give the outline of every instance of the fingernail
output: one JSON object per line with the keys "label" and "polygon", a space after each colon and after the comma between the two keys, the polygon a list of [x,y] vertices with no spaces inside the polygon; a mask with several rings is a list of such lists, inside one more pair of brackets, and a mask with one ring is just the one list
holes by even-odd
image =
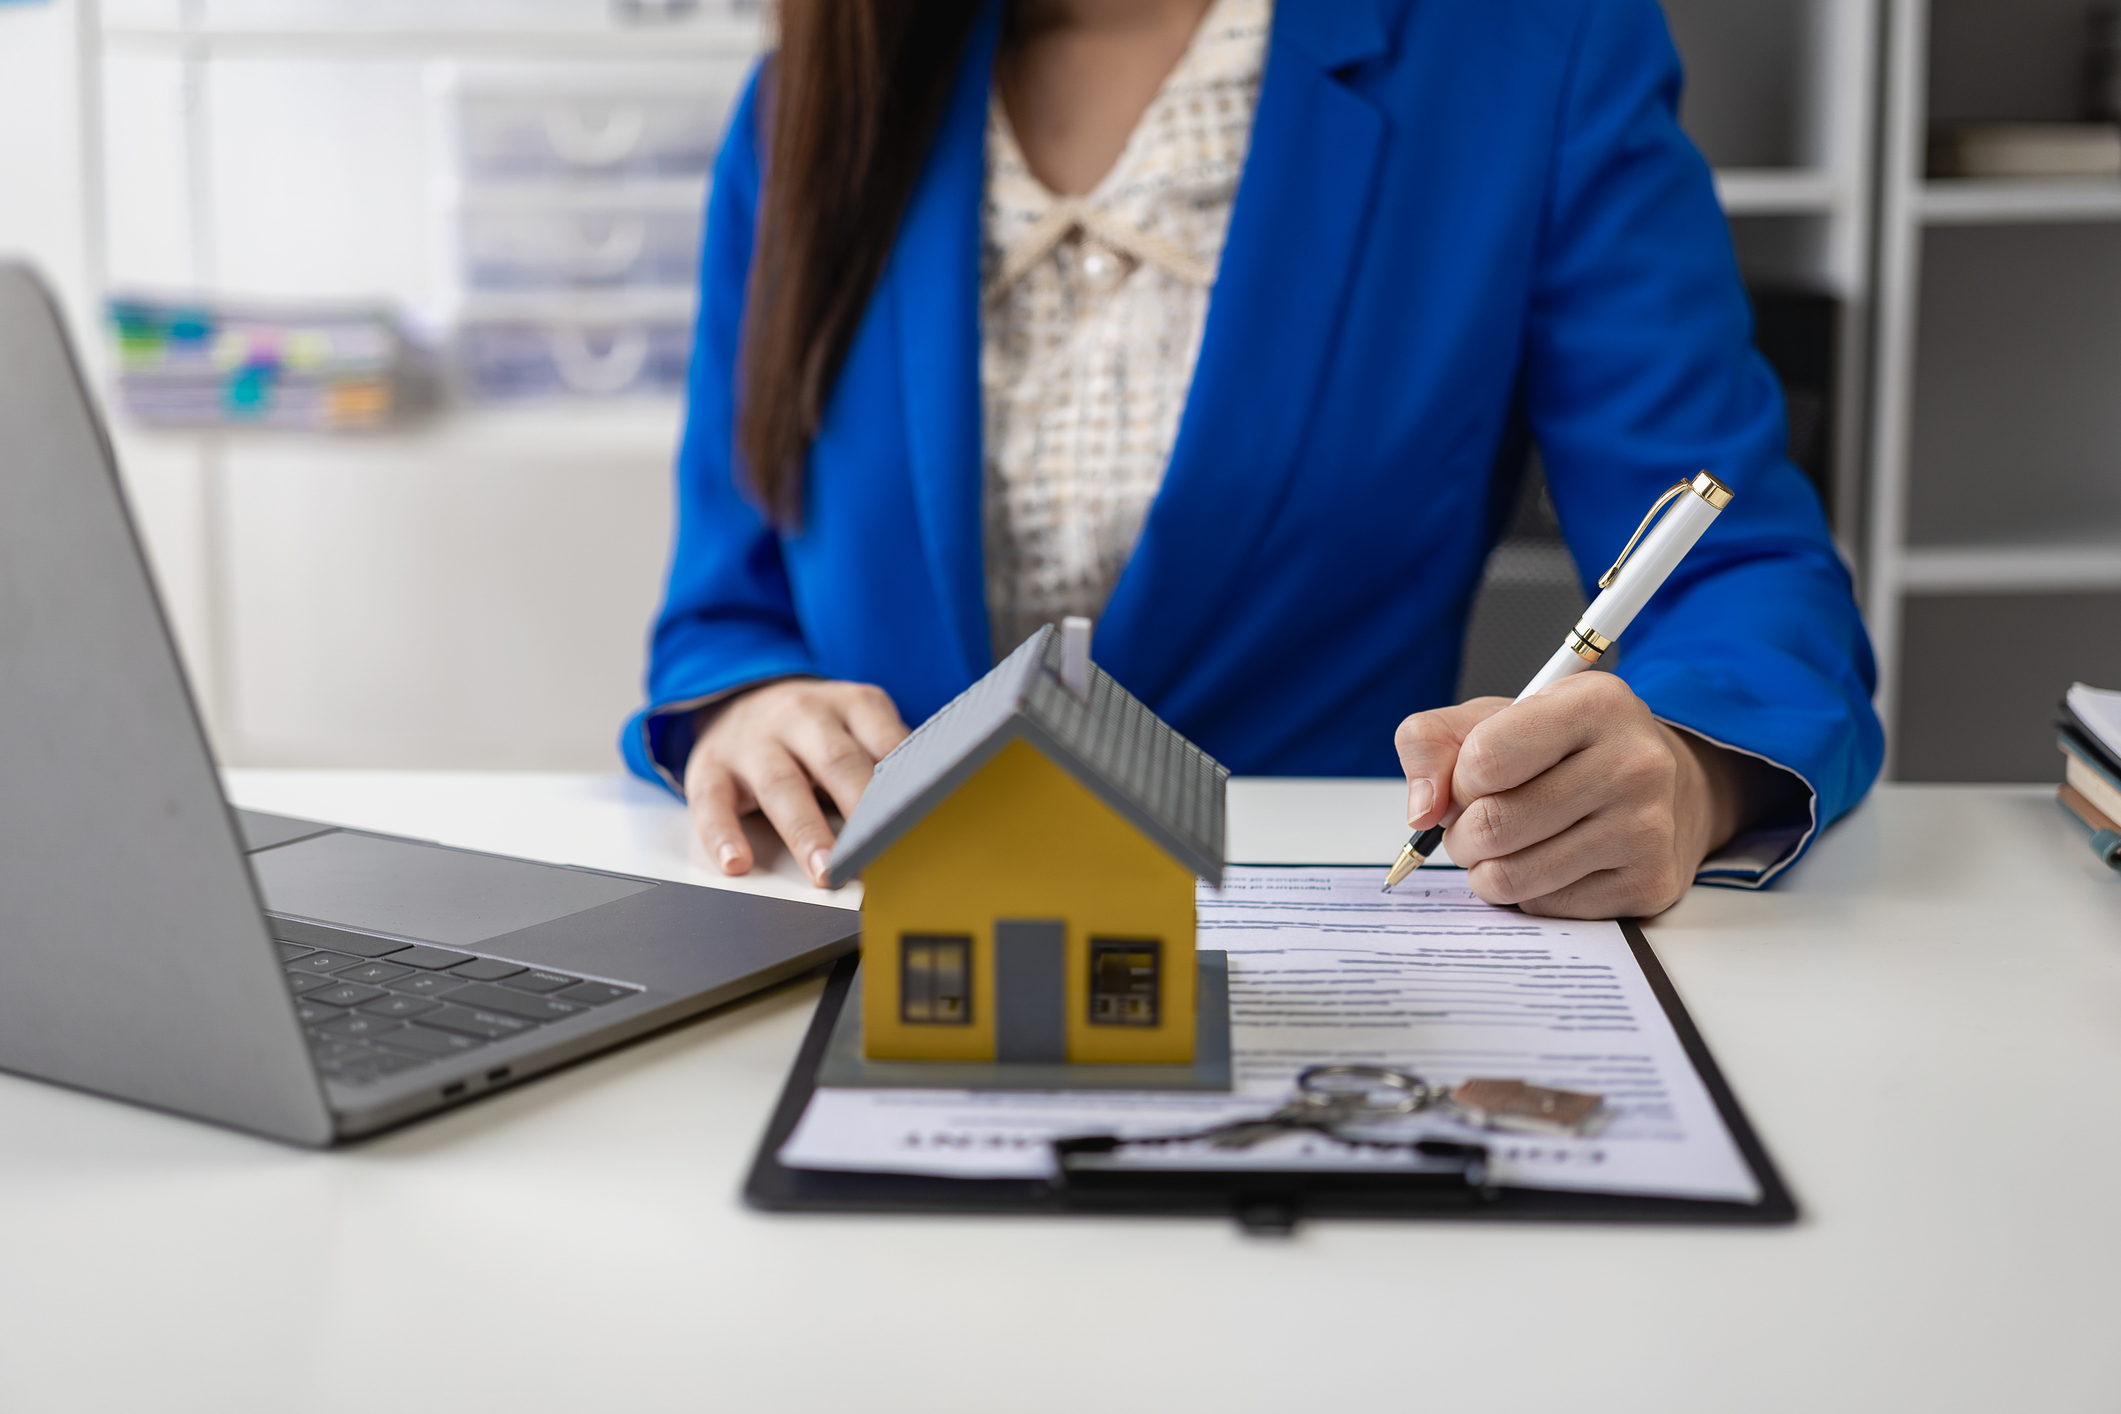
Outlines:
{"label": "fingernail", "polygon": [[1408,814],[1409,828],[1413,827],[1415,822],[1427,814],[1433,807],[1435,792],[1433,783],[1427,779],[1418,779],[1410,783]]}
{"label": "fingernail", "polygon": [[732,843],[725,843],[718,851],[717,858],[719,865],[725,873],[729,872],[740,856],[740,850]]}
{"label": "fingernail", "polygon": [[809,866],[812,876],[821,886],[824,882],[830,867],[831,854],[829,850],[821,848],[812,853],[809,860]]}

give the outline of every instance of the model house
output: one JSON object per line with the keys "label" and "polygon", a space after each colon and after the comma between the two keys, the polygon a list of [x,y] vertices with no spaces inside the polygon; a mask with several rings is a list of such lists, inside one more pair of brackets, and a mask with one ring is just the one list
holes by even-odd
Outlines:
{"label": "model house", "polygon": [[830,876],[835,885],[859,875],[865,883],[862,959],[865,1054],[875,1060],[1190,1063],[1195,1043],[1195,879],[1222,876],[1226,771],[1088,661],[1088,623],[1077,620],[1067,635],[1047,626],[887,756],[838,841]]}

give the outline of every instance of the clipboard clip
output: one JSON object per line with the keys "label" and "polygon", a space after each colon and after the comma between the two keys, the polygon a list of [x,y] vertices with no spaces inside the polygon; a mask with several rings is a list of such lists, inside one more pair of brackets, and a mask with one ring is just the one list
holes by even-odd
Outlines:
{"label": "clipboard clip", "polygon": [[1679,481],[1665,491],[1653,504],[1613,564],[1596,582],[1600,589],[1608,588],[1634,549],[1664,509],[1680,495],[1689,491],[1701,496],[1714,510],[1721,511],[1732,498],[1731,490],[1704,469],[1693,478]]}
{"label": "clipboard clip", "polygon": [[1169,1140],[1132,1140],[1110,1135],[1087,1135],[1053,1141],[1058,1189],[1093,1208],[1108,1205],[1124,1210],[1181,1203],[1168,1211],[1212,1211],[1223,1203],[1240,1227],[1251,1236],[1290,1236],[1308,1208],[1333,1212],[1337,1196],[1355,1195],[1380,1208],[1409,1212],[1467,1209],[1494,1202],[1498,1196],[1486,1145],[1445,1140],[1392,1141],[1343,1141],[1353,1148],[1403,1151],[1420,1159],[1421,1167],[1371,1170],[1276,1170],[1272,1168],[1155,1168],[1112,1162],[1121,1152],[1137,1145],[1158,1145]]}
{"label": "clipboard clip", "polygon": [[[1221,1182],[1232,1187],[1238,1219],[1252,1233],[1285,1233],[1293,1229],[1300,1196],[1346,1183],[1393,1182],[1408,1203],[1461,1205],[1494,1199],[1489,1149],[1483,1144],[1428,1137],[1384,1137],[1365,1127],[1442,1107],[1479,1128],[1559,1136],[1593,1133],[1612,1115],[1602,1096],[1538,1086],[1516,1079],[1474,1078],[1447,1090],[1405,1070],[1368,1064],[1325,1064],[1308,1067],[1297,1076],[1295,1097],[1275,1113],[1187,1133],[1138,1136],[1098,1134],[1058,1138],[1052,1144],[1056,1169],[1065,1186],[1093,1192],[1161,1184]],[[1264,1140],[1305,1132],[1355,1153],[1402,1156],[1417,1167],[1359,1174],[1332,1170],[1274,1171],[1270,1161],[1261,1172],[1240,1169],[1156,1168],[1115,1161],[1122,1151],[1192,1145],[1226,1153],[1245,1150]]]}

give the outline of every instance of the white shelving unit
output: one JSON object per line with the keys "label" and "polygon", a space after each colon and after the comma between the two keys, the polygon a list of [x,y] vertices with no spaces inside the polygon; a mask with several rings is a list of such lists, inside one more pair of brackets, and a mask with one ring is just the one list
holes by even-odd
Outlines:
{"label": "white shelving unit", "polygon": [[[669,536],[669,476],[682,410],[667,396],[567,406],[451,405],[441,416],[383,436],[349,437],[146,431],[117,422],[121,461],[222,759],[229,764],[608,769],[617,727],[637,696],[644,635],[659,592]],[[106,0],[84,19],[83,89],[102,95],[94,147],[106,172],[95,242],[105,286],[290,299],[384,296],[440,336],[462,315],[532,318],[571,306],[688,320],[689,293],[641,287],[604,298],[463,290],[447,233],[463,195],[446,178],[452,132],[442,77],[478,66],[574,73],[675,66],[737,74],[764,42],[764,11],[708,0],[674,15],[650,0]]]}
{"label": "white shelving unit", "polygon": [[1835,216],[1845,207],[1845,195],[1832,173],[1817,170],[1719,169],[1715,174],[1717,194],[1727,216],[1737,218],[1764,216]]}
{"label": "white shelving unit", "polygon": [[1847,553],[1856,551],[1864,494],[1861,452],[1865,413],[1876,71],[1880,24],[1877,0],[1664,0],[1667,16],[1687,70],[1682,120],[1716,170],[1717,187],[1748,279],[1757,286],[1794,288],[1832,295],[1840,304],[1828,510]]}
{"label": "white shelving unit", "polygon": [[102,27],[103,43],[107,51],[191,54],[230,58],[332,58],[579,59],[585,57],[626,60],[716,57],[754,52],[761,27],[755,18],[702,19],[647,31],[553,27],[510,29],[391,28],[326,24],[293,28],[218,24],[206,19],[189,22],[179,18],[170,23],[112,23]]}
{"label": "white shelving unit", "polygon": [[1912,215],[1923,226],[1999,224],[2043,224],[2085,221],[2102,222],[2121,220],[2121,182],[2022,182],[1942,180],[1921,182],[1912,193]]}
{"label": "white shelving unit", "polygon": [[2052,705],[2074,676],[2121,683],[2121,637],[2098,626],[2121,609],[2121,476],[2121,400],[2111,391],[2121,363],[2121,181],[1966,181],[1925,177],[1926,137],[1934,121],[2067,120],[2078,118],[2089,7],[2078,0],[1892,0],[1883,99],[1872,510],[1865,561],[1867,610],[1881,661],[1880,704],[1894,747],[1888,770],[1903,779],[2053,779]]}

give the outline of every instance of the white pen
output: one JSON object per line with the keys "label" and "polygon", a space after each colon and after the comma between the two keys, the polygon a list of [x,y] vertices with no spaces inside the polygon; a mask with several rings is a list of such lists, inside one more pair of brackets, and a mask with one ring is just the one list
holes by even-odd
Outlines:
{"label": "white pen", "polygon": [[[1731,489],[1704,470],[1690,481],[1677,482],[1655,502],[1612,566],[1598,581],[1601,592],[1553,655],[1514,700],[1521,701],[1553,683],[1596,665],[1732,499]],[[1445,831],[1439,825],[1410,838],[1388,873],[1385,890],[1393,888],[1435,851]],[[1668,505],[1671,513],[1658,518]]]}

